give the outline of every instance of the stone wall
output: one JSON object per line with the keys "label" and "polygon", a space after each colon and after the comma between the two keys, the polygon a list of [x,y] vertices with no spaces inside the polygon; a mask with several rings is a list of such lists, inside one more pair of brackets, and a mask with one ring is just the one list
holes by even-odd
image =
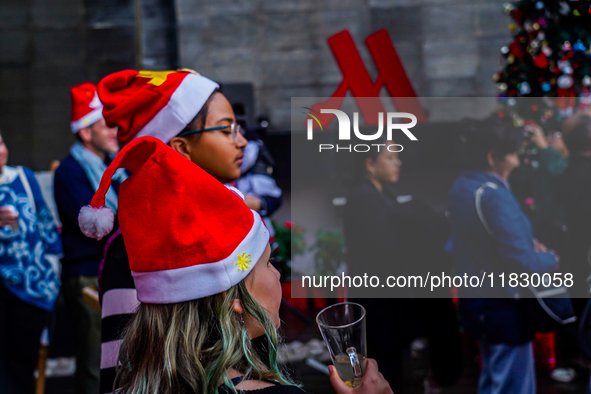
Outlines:
{"label": "stone wall", "polygon": [[[124,69],[136,68],[136,33],[134,0],[1,0],[0,8],[0,129],[9,149],[9,164],[27,166],[37,170],[46,170],[53,159],[61,159],[67,155],[74,138],[70,130],[70,87],[86,81],[96,83],[107,74]],[[176,38],[174,26],[174,0],[142,0],[142,13],[145,19],[142,29],[147,42],[141,56],[142,62],[154,69],[176,68]]]}
{"label": "stone wall", "polygon": [[344,29],[349,29],[370,72],[375,78],[375,70],[363,42],[368,35],[382,28],[387,29],[419,96],[491,96],[495,93],[491,75],[500,68],[499,49],[511,39],[508,29],[509,17],[503,13],[503,4],[506,0],[239,0],[177,0],[177,15],[180,65],[192,68],[220,82],[250,82],[254,84],[257,113],[268,115],[275,130],[286,130],[289,126],[290,97],[329,96],[341,80],[341,75],[326,42],[328,37]]}
{"label": "stone wall", "polygon": [[0,129],[9,146],[11,164],[23,164],[37,170],[47,169],[50,161],[64,157],[74,139],[69,130],[70,103],[69,87],[85,81],[97,82],[108,73],[139,65],[153,69],[184,67],[192,68],[222,83],[242,82],[253,83],[257,115],[268,115],[275,130],[288,130],[291,96],[329,96],[342,79],[326,41],[328,37],[344,29],[350,30],[367,67],[375,78],[375,70],[363,42],[368,35],[383,27],[388,30],[417,92],[420,96],[489,96],[495,93],[490,77],[500,67],[498,51],[510,38],[507,28],[510,19],[502,12],[502,0],[142,0],[142,51],[137,62],[134,0],[1,0],[0,8]]}

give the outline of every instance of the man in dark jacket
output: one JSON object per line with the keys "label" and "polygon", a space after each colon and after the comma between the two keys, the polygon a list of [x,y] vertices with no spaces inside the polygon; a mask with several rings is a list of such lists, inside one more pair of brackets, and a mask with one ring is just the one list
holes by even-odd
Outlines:
{"label": "man in dark jacket", "polygon": [[[569,290],[574,298],[588,298],[587,291],[586,279],[590,272],[589,259],[589,253],[591,246],[591,118],[588,114],[578,117],[572,129],[565,134],[565,142],[571,154],[569,165],[560,182],[560,199],[564,209],[566,222],[568,229],[570,250],[569,257],[566,262],[565,271],[574,274],[574,286]],[[583,302],[578,300],[574,300],[575,308],[580,312]]]}
{"label": "man in dark jacket", "polygon": [[[356,163],[351,175],[354,181],[348,192],[343,221],[347,252],[348,276],[354,276],[407,277],[426,274],[430,270],[447,270],[443,247],[449,235],[445,216],[436,214],[426,203],[410,195],[401,195],[395,185],[399,177],[401,163],[396,152],[384,151],[380,153],[374,152],[359,155],[353,159]],[[349,300],[363,305],[366,310],[366,323],[372,334],[367,337],[368,349],[381,366],[383,375],[391,384],[395,392],[403,392],[402,358],[403,352],[414,338],[424,336],[429,339],[433,376],[438,383],[444,386],[454,384],[461,370],[461,344],[456,314],[448,292],[437,293],[432,299],[414,299],[419,289],[406,287],[348,288]],[[385,145],[392,143],[384,140]]]}
{"label": "man in dark jacket", "polygon": [[[72,118],[71,127],[78,141],[71,149],[71,154],[64,159],[55,173],[54,186],[54,194],[62,226],[62,239],[64,250],[62,277],[62,287],[68,313],[74,325],[77,363],[75,382],[75,394],[89,393],[95,394],[99,392],[99,381],[101,348],[100,333],[101,314],[83,300],[82,289],[87,286],[96,285],[99,265],[102,257],[96,240],[84,236],[78,225],[78,214],[81,208],[90,203],[111,155],[119,150],[115,129],[107,127],[102,116],[102,106],[96,94],[96,87],[92,84],[86,83],[72,88]],[[114,191],[110,191],[111,208],[116,208],[116,196]]]}

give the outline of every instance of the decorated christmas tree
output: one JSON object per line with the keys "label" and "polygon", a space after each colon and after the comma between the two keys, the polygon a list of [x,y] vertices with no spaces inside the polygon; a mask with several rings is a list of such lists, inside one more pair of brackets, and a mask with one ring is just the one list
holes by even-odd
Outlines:
{"label": "decorated christmas tree", "polygon": [[513,34],[513,39],[508,45],[501,48],[504,68],[494,75],[499,97],[502,102],[511,106],[516,104],[512,97],[547,97],[539,113],[542,121],[554,117],[564,118],[580,108],[588,108],[591,104],[591,63],[590,59],[591,29],[591,10],[589,0],[523,0],[512,3],[508,3],[503,6],[513,20],[509,27]]}

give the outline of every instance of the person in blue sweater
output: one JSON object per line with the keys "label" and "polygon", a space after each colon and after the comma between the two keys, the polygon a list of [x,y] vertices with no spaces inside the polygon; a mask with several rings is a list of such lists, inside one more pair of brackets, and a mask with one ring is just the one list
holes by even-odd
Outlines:
{"label": "person in blue sweater", "polygon": [[56,230],[52,216],[44,200],[39,186],[32,171],[26,168],[7,166],[8,150],[0,135],[0,394],[33,394],[35,390],[34,372],[37,365],[42,331],[46,325],[49,313],[54,307],[60,288],[59,274],[62,249],[60,238]]}
{"label": "person in blue sweater", "polygon": [[[467,136],[468,159],[471,170],[463,173],[453,184],[449,192],[448,203],[452,236],[452,255],[458,275],[481,276],[486,272],[495,274],[515,272],[538,273],[551,273],[557,269],[557,257],[543,245],[535,240],[531,224],[512,193],[507,178],[519,164],[518,152],[522,147],[524,139],[523,131],[502,120],[490,118],[484,121],[473,123],[471,132]],[[532,341],[534,333],[525,316],[522,298],[526,290],[506,287],[500,290],[483,288],[459,288],[461,320],[466,333],[478,340],[483,364],[479,382],[479,394],[527,394],[536,392]],[[477,208],[476,195],[480,195],[480,217]]]}
{"label": "person in blue sweater", "polygon": [[[76,355],[75,394],[95,393],[99,392],[101,314],[83,300],[82,289],[87,286],[96,285],[99,266],[102,257],[97,241],[84,236],[78,225],[78,214],[81,207],[89,204],[97,188],[104,171],[119,147],[116,137],[116,128],[107,127],[102,116],[102,106],[96,93],[96,87],[89,82],[71,88],[72,102],[72,118],[71,127],[78,141],[72,146],[70,154],[64,159],[55,173],[54,184],[54,195],[62,226],[62,240],[64,248],[62,279],[62,291],[70,318],[74,326]],[[116,210],[117,206],[116,191],[125,174],[119,173],[114,183],[114,188],[109,191],[107,198],[109,206]]]}

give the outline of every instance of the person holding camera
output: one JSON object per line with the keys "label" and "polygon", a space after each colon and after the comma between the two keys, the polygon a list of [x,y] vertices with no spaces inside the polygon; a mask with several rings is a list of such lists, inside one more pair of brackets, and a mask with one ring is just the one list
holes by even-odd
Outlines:
{"label": "person holding camera", "polygon": [[557,182],[568,166],[568,152],[561,132],[556,130],[556,127],[547,127],[546,131],[536,124],[525,125],[524,134],[526,141],[526,147],[520,156],[520,166],[514,170],[510,178],[510,182],[513,193],[532,223],[534,234],[538,240],[562,255],[566,252],[565,247],[564,216],[559,204],[557,192]]}

